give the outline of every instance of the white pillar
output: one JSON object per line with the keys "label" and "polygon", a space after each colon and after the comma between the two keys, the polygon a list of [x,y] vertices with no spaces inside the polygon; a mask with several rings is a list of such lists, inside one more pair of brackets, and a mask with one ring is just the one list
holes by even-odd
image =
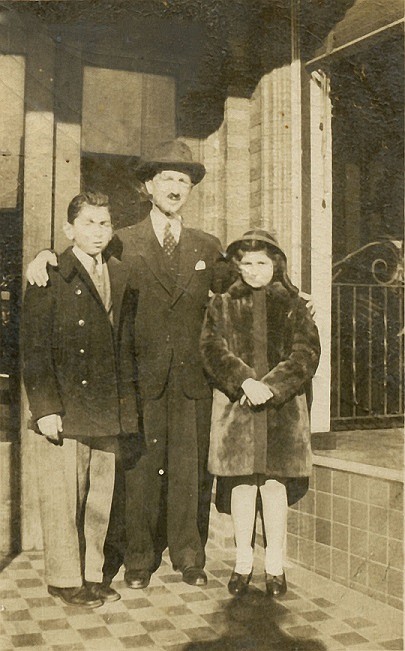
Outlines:
{"label": "white pillar", "polygon": [[261,215],[262,226],[267,229],[275,231],[281,246],[286,252],[288,260],[291,256],[291,233],[292,211],[291,199],[292,179],[292,170],[291,161],[292,157],[291,110],[291,63],[266,74],[260,82],[262,87],[261,98],[262,132],[262,173],[261,180],[262,192]]}
{"label": "white pillar", "polygon": [[311,128],[311,281],[312,295],[316,309],[316,321],[320,334],[322,350],[319,367],[313,382],[313,402],[311,414],[312,432],[327,432],[330,428],[331,349],[331,300],[332,278],[331,274],[332,262],[332,162],[331,103],[329,95],[329,79],[323,72],[313,72],[310,82]]}
{"label": "white pillar", "polygon": [[301,100],[301,65],[297,56],[290,64],[273,70],[262,78],[252,98],[251,129],[252,160],[251,171],[251,222],[253,226],[275,231],[278,241],[287,254],[289,272],[294,283],[300,288],[301,282],[302,205],[301,177],[302,173]]}
{"label": "white pillar", "polygon": [[[38,29],[27,36],[26,110],[25,119],[24,165],[24,221],[23,268],[24,278],[27,263],[35,256],[38,251],[51,245],[52,231],[53,162],[54,148],[53,82],[54,78],[54,43]],[[39,515],[35,473],[32,463],[33,455],[33,437],[37,435],[27,429],[28,413],[28,403],[24,394],[22,399],[21,420],[21,543],[23,549],[42,548],[42,536]]]}
{"label": "white pillar", "polygon": [[231,96],[226,99],[224,109],[224,119],[220,127],[197,146],[196,141],[189,139],[185,140],[191,147],[196,158],[205,165],[207,173],[201,184],[195,188],[184,210],[184,215],[187,224],[203,229],[218,236],[225,248],[228,243],[250,228],[250,99]]}
{"label": "white pillar", "polygon": [[233,97],[228,97],[225,102],[225,109],[224,113],[226,136],[225,134],[226,144],[225,193],[227,224],[226,238],[228,243],[238,237],[249,228],[250,218],[250,154],[249,150],[250,140],[250,106],[249,99]]}
{"label": "white pillar", "polygon": [[291,52],[290,79],[290,111],[291,183],[290,192],[291,200],[290,204],[291,216],[289,274],[294,284],[301,289],[302,265],[302,138],[302,101],[301,78],[300,43],[298,4],[295,0],[291,0]]}
{"label": "white pillar", "polygon": [[206,231],[215,235],[220,239],[221,243],[225,246],[226,242],[226,219],[224,186],[225,180],[225,142],[224,132],[225,126],[223,121],[220,126],[214,133],[210,134],[202,144],[202,153],[201,162],[203,162],[206,168],[206,175],[201,185],[203,191],[202,222],[201,228]]}

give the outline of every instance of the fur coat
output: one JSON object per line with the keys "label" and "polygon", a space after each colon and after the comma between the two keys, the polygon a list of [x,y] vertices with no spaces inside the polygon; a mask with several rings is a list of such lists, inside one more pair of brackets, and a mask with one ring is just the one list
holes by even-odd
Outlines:
{"label": "fur coat", "polygon": [[[315,324],[302,299],[289,293],[281,283],[276,282],[260,290],[254,290],[238,279],[225,294],[215,295],[208,306],[201,338],[201,352],[204,365],[215,386],[214,395],[209,463],[209,472],[224,477],[262,473],[276,478],[309,477],[311,470],[310,430],[306,392],[309,382],[317,369],[320,353],[319,335]],[[274,396],[263,408],[250,408],[246,403],[242,408],[238,402],[243,394],[241,386],[246,378],[262,379],[270,388]]]}

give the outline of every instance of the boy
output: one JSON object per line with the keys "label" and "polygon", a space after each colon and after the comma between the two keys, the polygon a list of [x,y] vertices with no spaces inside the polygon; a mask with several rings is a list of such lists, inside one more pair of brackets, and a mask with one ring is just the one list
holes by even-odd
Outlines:
{"label": "boy", "polygon": [[[207,463],[212,394],[202,367],[199,351],[199,340],[204,312],[210,290],[222,289],[220,268],[226,270],[219,241],[211,235],[184,225],[181,215],[194,186],[201,181],[205,173],[205,166],[193,160],[191,149],[183,142],[176,140],[159,143],[149,157],[141,160],[136,170],[138,181],[143,182],[153,204],[149,216],[139,223],[119,230],[114,240],[114,254],[132,266],[135,275],[130,284],[138,296],[135,320],[137,383],[141,400],[146,452],[134,468],[126,473],[126,520],[125,581],[131,589],[142,589],[148,586],[152,573],[159,567],[163,550],[168,546],[172,563],[181,572],[186,583],[201,586],[208,582],[204,569],[212,484],[212,477],[207,471]],[[56,265],[55,255],[44,250],[27,273],[28,280],[43,285],[47,279],[46,261]],[[117,573],[122,557],[122,550],[117,547],[112,555],[109,550],[104,574],[111,579]],[[109,549],[116,547],[109,535]]]}
{"label": "boy", "polygon": [[131,333],[119,315],[130,318],[129,295],[126,291],[127,267],[114,258],[105,261],[102,254],[113,234],[107,196],[89,192],[77,195],[69,204],[65,234],[74,243],[59,258],[58,267],[50,269],[47,287],[28,286],[24,302],[23,337],[24,353],[24,378],[35,428],[35,455],[44,543],[45,573],[49,594],[60,597],[65,604],[93,608],[121,598],[114,590],[102,584],[103,546],[108,526],[114,483],[118,435],[123,431],[134,433],[137,429],[136,406],[129,349]]}

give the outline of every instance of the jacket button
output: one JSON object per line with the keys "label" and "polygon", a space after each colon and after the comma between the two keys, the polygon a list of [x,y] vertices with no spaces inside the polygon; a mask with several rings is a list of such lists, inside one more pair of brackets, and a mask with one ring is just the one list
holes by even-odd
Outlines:
{"label": "jacket button", "polygon": [[85,321],[82,319],[81,318],[78,322],[78,324],[81,328],[82,327],[85,325]]}
{"label": "jacket button", "polygon": [[86,387],[88,385],[88,381],[86,380],[82,380],[81,383],[83,387]]}
{"label": "jacket button", "polygon": [[79,296],[80,295],[82,294],[82,290],[80,288],[76,288],[75,290],[75,294]]}
{"label": "jacket button", "polygon": [[159,469],[158,473],[160,476],[164,475],[164,471],[163,469]]}
{"label": "jacket button", "polygon": [[170,335],[167,335],[166,340],[167,343],[171,342],[170,341]]}
{"label": "jacket button", "polygon": [[83,348],[82,347],[79,351],[79,352],[82,356],[85,352]]}
{"label": "jacket button", "polygon": [[152,440],[153,444],[156,444],[157,443],[157,439],[155,438]]}

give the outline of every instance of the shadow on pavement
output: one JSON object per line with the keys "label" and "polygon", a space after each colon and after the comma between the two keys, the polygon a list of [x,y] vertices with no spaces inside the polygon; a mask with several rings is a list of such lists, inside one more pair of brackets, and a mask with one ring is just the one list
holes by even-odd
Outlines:
{"label": "shadow on pavement", "polygon": [[311,651],[326,651],[326,646],[319,640],[307,637],[303,631],[303,637],[297,638],[292,637],[280,629],[280,625],[287,616],[291,617],[292,613],[281,601],[276,601],[269,598],[262,592],[252,586],[248,593],[243,597],[227,603],[223,610],[204,617],[210,626],[219,633],[219,638],[215,640],[198,641],[192,642],[185,647],[185,651]]}

